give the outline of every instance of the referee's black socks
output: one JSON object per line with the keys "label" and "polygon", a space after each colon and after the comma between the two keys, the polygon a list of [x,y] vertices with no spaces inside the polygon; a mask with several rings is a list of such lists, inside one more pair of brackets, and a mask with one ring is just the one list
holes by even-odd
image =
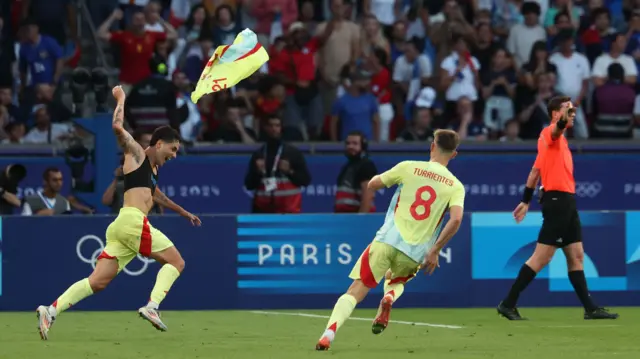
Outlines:
{"label": "referee's black socks", "polygon": [[[516,280],[512,286],[506,298],[502,301],[503,305],[509,308],[514,308],[518,300],[520,294],[531,282],[537,274],[535,271],[526,264],[521,267],[518,276]],[[586,289],[586,283],[585,286]]]}
{"label": "referee's black socks", "polygon": [[568,276],[576,294],[578,296],[586,311],[590,312],[598,308],[593,301],[588,291],[585,275],[583,270],[579,270],[577,271],[569,271]]}

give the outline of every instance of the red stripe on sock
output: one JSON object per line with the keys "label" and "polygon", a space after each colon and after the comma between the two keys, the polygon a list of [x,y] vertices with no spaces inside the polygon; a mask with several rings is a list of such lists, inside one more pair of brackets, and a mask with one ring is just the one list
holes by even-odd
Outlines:
{"label": "red stripe on sock", "polygon": [[360,278],[363,283],[369,288],[375,288],[377,285],[377,283],[371,269],[369,261],[370,245],[369,245],[364,252],[362,256],[360,271]]}
{"label": "red stripe on sock", "polygon": [[52,304],[53,307],[57,309],[57,308],[58,303],[56,299]]}
{"label": "red stripe on sock", "polygon": [[388,292],[387,295],[390,295],[394,297],[395,299],[395,294],[394,290],[392,290]]}
{"label": "red stripe on sock", "polygon": [[152,239],[149,222],[147,217],[144,217],[142,232],[140,238],[141,240],[139,248],[139,253],[144,257],[149,257],[151,253],[152,247]]}
{"label": "red stripe on sock", "polygon": [[336,332],[337,328],[337,322],[335,322],[329,326],[328,330],[330,330],[334,332]]}

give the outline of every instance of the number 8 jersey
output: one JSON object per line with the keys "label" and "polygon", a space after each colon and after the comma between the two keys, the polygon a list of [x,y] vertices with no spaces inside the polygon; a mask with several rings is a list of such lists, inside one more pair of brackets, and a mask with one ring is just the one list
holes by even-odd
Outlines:
{"label": "number 8 jersey", "polygon": [[433,245],[437,239],[442,227],[445,212],[452,206],[464,207],[465,189],[461,182],[444,166],[436,162],[416,161],[403,161],[381,175],[381,179],[386,187],[399,185],[389,205],[384,224],[376,234],[375,240],[391,245],[419,263],[423,261],[425,254]]}

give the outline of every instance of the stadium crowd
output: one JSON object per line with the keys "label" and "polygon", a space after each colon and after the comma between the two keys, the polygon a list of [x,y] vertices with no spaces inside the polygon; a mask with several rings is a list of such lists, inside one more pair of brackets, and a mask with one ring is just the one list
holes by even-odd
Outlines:
{"label": "stadium crowd", "polygon": [[[544,101],[557,94],[570,95],[579,108],[576,125],[571,134],[575,138],[632,138],[640,136],[640,102],[637,98],[640,60],[640,1],[634,0],[316,0],[93,0],[84,2],[96,30],[95,35],[115,57],[119,80],[131,95],[127,117],[131,129],[146,132],[163,123],[176,127],[187,141],[251,143],[264,140],[263,124],[276,117],[283,121],[283,137],[290,141],[339,141],[356,129],[373,141],[426,141],[438,127],[457,130],[462,139],[516,141],[535,138],[549,120]],[[0,61],[0,139],[4,143],[56,143],[70,137],[72,111],[60,101],[66,68],[74,68],[82,54],[76,23],[77,1],[14,0],[2,2]],[[203,98],[195,105],[188,96],[215,47],[230,44],[243,28],[255,30],[271,59],[259,72],[232,88]]]}

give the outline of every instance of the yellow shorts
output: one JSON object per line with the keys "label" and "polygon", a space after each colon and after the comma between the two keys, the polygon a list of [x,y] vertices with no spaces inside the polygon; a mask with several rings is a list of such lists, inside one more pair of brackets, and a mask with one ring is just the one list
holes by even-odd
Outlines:
{"label": "yellow shorts", "polygon": [[384,278],[388,270],[390,275],[389,279],[391,284],[398,283],[405,283],[413,278],[417,273],[419,269],[419,264],[402,252],[390,245],[377,241],[373,241],[364,251],[353,268],[349,276],[350,278],[355,280],[360,279],[368,288],[375,288],[380,281]]}
{"label": "yellow shorts", "polygon": [[118,259],[119,272],[135,257],[139,254],[144,257],[148,257],[153,253],[158,252],[173,246],[173,244],[165,235],[150,224],[148,219],[143,212],[134,207],[125,207],[120,209],[119,215],[108,227],[106,231],[106,246],[104,250],[98,258]]}

